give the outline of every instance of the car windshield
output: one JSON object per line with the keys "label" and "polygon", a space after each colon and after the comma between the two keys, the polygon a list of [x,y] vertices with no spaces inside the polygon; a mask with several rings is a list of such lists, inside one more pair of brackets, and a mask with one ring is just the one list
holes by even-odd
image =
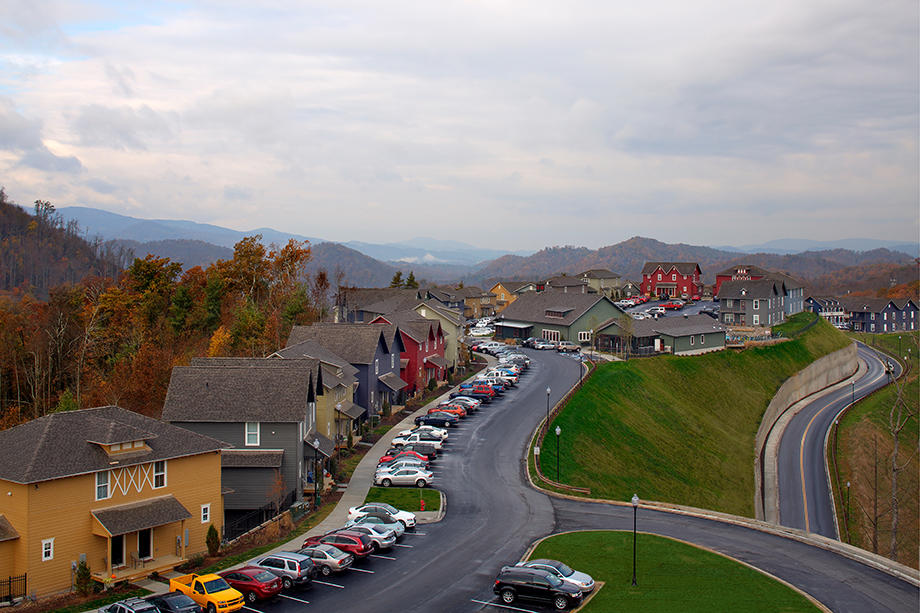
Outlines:
{"label": "car windshield", "polygon": [[231,588],[223,578],[219,578],[208,581],[204,583],[205,593],[210,594]]}
{"label": "car windshield", "polygon": [[254,579],[259,582],[266,583],[272,581],[275,577],[275,575],[267,571],[260,571],[254,575]]}
{"label": "car windshield", "polygon": [[574,570],[563,563],[558,563],[555,567],[563,576],[567,577],[571,576],[574,572]]}

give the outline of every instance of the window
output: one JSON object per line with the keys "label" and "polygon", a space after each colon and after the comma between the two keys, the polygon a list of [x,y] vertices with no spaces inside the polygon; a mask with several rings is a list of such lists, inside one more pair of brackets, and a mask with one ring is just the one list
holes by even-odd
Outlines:
{"label": "window", "polygon": [[391,370],[394,369],[395,365],[395,354],[391,354],[390,357],[390,368]]}
{"label": "window", "polygon": [[759,325],[759,314],[753,314],[752,323],[754,325]]}
{"label": "window", "polygon": [[542,337],[546,340],[557,342],[561,339],[561,332],[554,330],[550,330],[544,329],[542,332]]}
{"label": "window", "polygon": [[135,449],[136,448],[140,448],[144,447],[145,444],[144,441],[134,441],[133,445]]}
{"label": "window", "polygon": [[245,446],[258,446],[260,443],[260,422],[245,422]]}
{"label": "window", "polygon": [[726,308],[733,308],[733,299],[726,299]]}
{"label": "window", "polygon": [[374,364],[374,369],[375,375],[378,375],[379,373],[379,359],[375,359]]}
{"label": "window", "polygon": [[883,314],[883,320],[886,321],[887,321],[887,314],[889,313],[885,312]]}
{"label": "window", "polygon": [[53,559],[54,555],[54,537],[49,539],[45,539],[41,541],[42,549],[42,561],[48,561]]}
{"label": "window", "polygon": [[210,520],[210,503],[201,505],[201,523],[208,523]]}
{"label": "window", "polygon": [[102,500],[110,498],[109,491],[109,483],[110,471],[104,471],[96,473],[96,500]]}
{"label": "window", "polygon": [[874,321],[875,320],[875,316],[876,314],[874,312],[870,314],[870,319]]}
{"label": "window", "polygon": [[671,278],[672,281],[676,281],[677,276],[676,273],[672,273]]}
{"label": "window", "polygon": [[695,337],[691,335],[689,339],[691,347],[692,346],[693,346],[695,342]]}
{"label": "window", "polygon": [[155,490],[166,486],[166,461],[154,461],[153,478],[153,486]]}
{"label": "window", "polygon": [[429,351],[429,343],[427,339],[425,342],[424,349],[424,351],[427,352]]}
{"label": "window", "polygon": [[662,275],[663,274],[659,273],[657,275],[657,280],[660,281],[662,280]]}
{"label": "window", "polygon": [[580,331],[578,334],[578,340],[581,342],[590,342],[591,340],[591,331]]}
{"label": "window", "polygon": [[724,323],[734,323],[734,314],[732,313],[728,313],[724,314]]}
{"label": "window", "polygon": [[759,305],[759,300],[754,298],[752,308],[754,310],[759,310],[760,306]]}
{"label": "window", "polygon": [[[121,444],[111,444],[109,448],[110,451],[117,451],[121,450]],[[130,443],[126,444],[130,446]]]}
{"label": "window", "polygon": [[705,334],[700,334],[700,343],[701,345],[705,344]]}
{"label": "window", "polygon": [[870,330],[871,332],[875,332],[875,324],[873,323],[874,324],[870,324]]}

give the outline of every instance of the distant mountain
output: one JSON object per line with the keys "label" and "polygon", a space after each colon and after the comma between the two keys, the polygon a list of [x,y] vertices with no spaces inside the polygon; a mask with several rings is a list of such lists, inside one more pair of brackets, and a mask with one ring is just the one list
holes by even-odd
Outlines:
{"label": "distant mountain", "polygon": [[229,259],[233,257],[233,249],[198,240],[172,239],[145,242],[123,239],[118,239],[111,242],[132,250],[136,258],[143,258],[150,254],[160,257],[168,257],[171,261],[181,263],[185,270],[198,266],[205,268],[218,259]]}
{"label": "distant mountain", "polygon": [[719,246],[714,248],[722,250],[750,253],[769,253],[790,254],[808,251],[821,251],[839,249],[845,249],[855,251],[869,251],[882,248],[886,248],[892,251],[899,251],[914,257],[920,256],[920,242],[913,243],[879,239],[852,238],[832,241],[820,241],[808,239],[778,239],[759,244],[738,246]]}

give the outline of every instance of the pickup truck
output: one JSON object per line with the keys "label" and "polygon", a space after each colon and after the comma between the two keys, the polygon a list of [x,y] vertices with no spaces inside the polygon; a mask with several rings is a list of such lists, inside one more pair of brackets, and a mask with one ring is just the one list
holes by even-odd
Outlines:
{"label": "pickup truck", "polygon": [[200,575],[192,573],[184,575],[171,579],[169,583],[170,590],[186,594],[199,605],[207,609],[208,613],[230,613],[238,610],[244,606],[244,596],[238,591],[230,586],[223,577],[215,574],[206,574]]}

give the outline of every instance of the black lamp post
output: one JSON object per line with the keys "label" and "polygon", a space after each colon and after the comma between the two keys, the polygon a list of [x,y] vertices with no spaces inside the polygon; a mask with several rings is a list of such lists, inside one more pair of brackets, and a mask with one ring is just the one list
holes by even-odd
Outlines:
{"label": "black lamp post", "polygon": [[546,421],[544,427],[544,432],[547,432],[549,427],[549,418],[550,400],[551,388],[547,386],[546,391],[547,398],[546,409]]}
{"label": "black lamp post", "polygon": [[636,573],[636,545],[637,519],[637,509],[639,502],[638,494],[634,494],[631,500],[634,511],[634,518],[633,561],[633,567],[632,586],[637,586]]}
{"label": "black lamp post", "polygon": [[845,519],[846,535],[847,541],[849,544],[849,525],[850,503],[850,481],[846,481],[846,504]]}
{"label": "black lamp post", "polygon": [[898,350],[899,356],[901,353],[901,335],[898,336],[899,346],[899,352]]}
{"label": "black lamp post", "polygon": [[556,465],[557,463],[556,470],[556,481],[559,482],[559,447],[561,431],[561,427],[557,425],[555,431],[557,442]]}
{"label": "black lamp post", "polygon": [[320,443],[317,437],[313,442],[314,452],[314,510],[320,505],[319,489],[319,480],[321,472],[321,464],[319,458]]}

